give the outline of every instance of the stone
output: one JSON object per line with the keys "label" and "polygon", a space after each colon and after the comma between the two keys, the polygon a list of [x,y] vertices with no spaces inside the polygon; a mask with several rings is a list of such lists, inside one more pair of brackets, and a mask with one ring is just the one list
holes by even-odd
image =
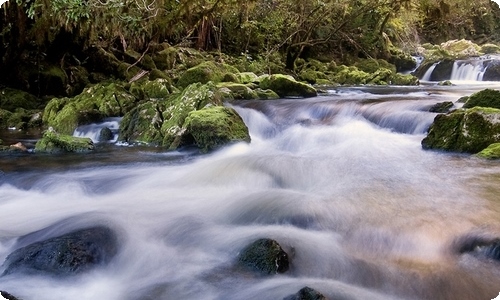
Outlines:
{"label": "stone", "polygon": [[500,159],[500,143],[493,143],[483,150],[476,154],[476,156],[481,158],[494,160],[499,159]]}
{"label": "stone", "polygon": [[454,106],[453,102],[449,101],[447,101],[443,102],[437,103],[432,106],[429,108],[429,112],[438,113],[446,113]]}
{"label": "stone", "polygon": [[220,64],[210,61],[206,61],[185,71],[180,77],[177,83],[178,86],[182,87],[186,87],[191,84],[196,83],[200,83],[205,84],[211,81],[215,83],[222,82],[227,73],[231,73],[235,74],[240,72],[235,68],[225,64]]}
{"label": "stone", "polygon": [[248,100],[259,99],[259,95],[254,91],[244,84],[238,83],[228,82],[218,83],[217,86],[219,88],[223,88],[228,89],[231,93],[231,97],[229,97],[229,98],[237,100]]}
{"label": "stone", "polygon": [[284,298],[283,300],[327,300],[327,298],[322,294],[315,290],[311,288],[306,286],[300,290],[295,294]]}
{"label": "stone", "polygon": [[106,227],[98,226],[74,231],[63,235],[36,242],[16,250],[8,255],[3,265],[5,268],[3,275],[22,273],[33,274],[48,274],[56,276],[66,276],[78,274],[109,263],[118,251],[118,241],[116,236],[112,230]]}
{"label": "stone", "polygon": [[500,109],[500,91],[491,89],[485,89],[471,95],[468,99],[463,106],[463,108],[470,108],[478,106],[483,107],[488,107]]}
{"label": "stone", "polygon": [[118,140],[127,142],[131,144],[135,143],[157,145],[161,145],[163,141],[163,135],[161,129],[163,122],[163,111],[165,111],[166,101],[161,101],[151,100],[138,105],[136,108],[126,114],[121,121]]}
{"label": "stone", "polygon": [[0,109],[1,109],[13,112],[15,110],[19,108],[28,109],[35,109],[39,107],[42,103],[38,98],[33,95],[23,91],[10,88],[0,89]]}
{"label": "stone", "polygon": [[43,137],[36,143],[35,148],[35,152],[57,153],[66,152],[75,152],[80,153],[93,151],[95,148],[93,143],[90,138],[85,138],[75,137],[68,135],[60,134],[56,132],[50,127],[48,130],[44,132]]}
{"label": "stone", "polygon": [[194,144],[204,152],[216,149],[226,144],[241,141],[250,142],[250,137],[248,129],[241,118],[233,108],[218,106],[213,106],[190,112],[185,121],[183,127],[186,129],[184,134],[192,137]]}
{"label": "stone", "polygon": [[272,275],[286,272],[289,268],[289,260],[288,255],[282,248],[277,241],[271,239],[263,238],[264,239],[259,239],[250,244],[242,250],[238,257],[238,264],[246,269],[266,275]]}
{"label": "stone", "polygon": [[317,91],[313,87],[308,84],[296,81],[293,77],[286,75],[278,74],[271,75],[262,77],[259,86],[262,90],[270,89],[277,93],[281,97],[304,97],[304,98],[317,96]]}
{"label": "stone", "polygon": [[4,291],[0,291],[0,295],[5,299],[10,300],[20,300],[20,299],[14,296],[9,293]]}
{"label": "stone", "polygon": [[105,127],[103,128],[102,128],[99,134],[99,141],[103,142],[105,141],[109,141],[113,139],[114,135],[110,128],[106,127]]}

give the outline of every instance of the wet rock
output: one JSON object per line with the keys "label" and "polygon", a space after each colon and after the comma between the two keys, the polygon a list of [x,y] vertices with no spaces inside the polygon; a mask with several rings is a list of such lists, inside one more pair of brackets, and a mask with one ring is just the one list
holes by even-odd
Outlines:
{"label": "wet rock", "polygon": [[9,293],[4,291],[0,291],[0,295],[5,299],[10,300],[21,300],[21,299],[14,296]]}
{"label": "wet rock", "polygon": [[58,276],[65,276],[77,274],[87,271],[93,268],[107,264],[116,254],[118,250],[118,245],[117,238],[113,231],[106,227],[92,227],[71,232],[60,236],[37,242],[31,244],[16,250],[7,257],[4,263],[5,269],[3,275],[18,273],[45,273]]}
{"label": "wet rock", "polygon": [[133,82],[129,90],[137,99],[143,99],[147,100],[154,99],[164,99],[168,98],[171,92],[176,90],[172,86],[168,80],[159,78],[161,79],[141,81],[143,82]]}
{"label": "wet rock", "polygon": [[263,238],[255,241],[242,250],[238,258],[238,264],[249,270],[261,273],[261,274],[268,275],[283,273],[289,269],[289,262],[288,255],[275,240]]}
{"label": "wet rock", "polygon": [[455,243],[459,254],[470,254],[479,258],[492,259],[490,260],[500,261],[500,238],[494,238],[478,235],[466,235],[466,236],[459,238]]}
{"label": "wet rock", "polygon": [[451,151],[470,153],[476,153],[484,149],[494,143],[500,142],[500,110],[492,108],[476,107],[469,109],[460,109],[447,114],[440,114],[436,116],[432,125],[430,126],[427,137],[422,140],[422,147],[425,149],[437,149]]}
{"label": "wet rock", "polygon": [[190,112],[185,121],[184,128],[186,128],[185,135],[189,135],[192,137],[194,144],[204,152],[215,149],[228,143],[241,141],[250,142],[250,137],[248,129],[241,118],[233,108],[218,106],[213,106],[199,110]]}
{"label": "wet rock", "polygon": [[267,76],[262,77],[259,86],[260,88],[265,90],[268,89],[272,90],[277,93],[281,97],[313,97],[317,96],[317,91],[311,86],[307,84],[300,82],[296,81],[293,77],[286,75],[278,74]]}
{"label": "wet rock", "polygon": [[207,61],[200,64],[185,71],[180,77],[177,83],[177,85],[182,87],[186,87],[194,83],[200,83],[205,84],[211,81],[215,83],[222,82],[227,74],[234,74],[239,73],[237,69],[231,66],[224,64],[219,64],[211,61]]}
{"label": "wet rock", "polygon": [[125,115],[120,123],[120,127],[118,140],[127,142],[128,143],[143,143],[155,145],[161,145],[164,137],[161,130],[163,123],[163,113],[167,104],[166,101],[149,101],[138,105],[135,109],[134,109],[126,114]]}
{"label": "wet rock", "polygon": [[255,73],[251,72],[239,72],[241,73],[237,73],[234,75],[238,78],[238,82],[243,84],[254,83],[259,83],[260,81],[260,79]]}
{"label": "wet rock", "polygon": [[42,138],[36,143],[35,148],[35,152],[59,153],[62,152],[77,152],[79,153],[93,151],[95,148],[93,143],[90,138],[85,138],[75,137],[68,135],[60,134],[56,132],[50,127],[44,134]]}
{"label": "wet rock", "polygon": [[451,86],[453,85],[451,81],[447,80],[443,81],[442,81],[438,83],[438,86]]}
{"label": "wet rock", "polygon": [[105,127],[103,128],[102,128],[99,134],[99,141],[107,141],[112,140],[114,135],[110,128],[106,127]]}
{"label": "wet rock", "polygon": [[315,290],[311,288],[306,286],[293,295],[291,295],[283,299],[284,300],[328,300],[324,295]]}
{"label": "wet rock", "polygon": [[494,60],[489,63],[484,73],[483,78],[484,81],[500,81],[500,60]]}
{"label": "wet rock", "polygon": [[471,95],[468,99],[463,106],[463,108],[470,108],[478,106],[483,107],[488,107],[500,109],[500,91],[491,89],[485,89]]}
{"label": "wet rock", "polygon": [[244,84],[229,82],[223,82],[225,83],[221,83],[217,84],[217,87],[221,88],[225,88],[229,90],[231,94],[231,98],[236,100],[240,99],[249,100],[255,99],[259,99],[259,95],[254,91]]}
{"label": "wet rock", "polygon": [[449,111],[454,105],[453,102],[447,101],[446,102],[442,102],[434,104],[434,105],[429,108],[429,112],[438,113],[445,113]]}
{"label": "wet rock", "polygon": [[500,143],[496,143],[489,145],[489,146],[478,153],[477,152],[477,157],[483,158],[486,159],[500,159]]}
{"label": "wet rock", "polygon": [[439,81],[437,82],[449,80],[451,77],[452,72],[455,61],[452,59],[445,59],[441,61],[436,65],[436,66],[430,77],[430,81]]}

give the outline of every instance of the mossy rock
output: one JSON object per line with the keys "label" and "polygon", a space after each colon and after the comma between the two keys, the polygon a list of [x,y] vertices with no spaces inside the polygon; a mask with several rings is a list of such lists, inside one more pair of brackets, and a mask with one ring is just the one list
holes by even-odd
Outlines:
{"label": "mossy rock", "polygon": [[0,107],[0,127],[1,129],[5,129],[9,127],[8,125],[8,121],[12,115],[12,112],[8,111],[9,110],[1,109]]}
{"label": "mossy rock", "polygon": [[481,47],[473,42],[465,39],[459,40],[451,40],[441,44],[441,48],[447,51],[456,58],[467,58],[471,56],[476,56],[480,55]]}
{"label": "mossy rock", "polygon": [[136,82],[132,83],[128,91],[138,99],[144,100],[155,99],[165,99],[169,97],[172,89],[174,90],[169,81],[165,79],[157,79],[152,81],[150,80]]}
{"label": "mossy rock", "polygon": [[486,159],[500,159],[500,143],[494,143],[490,145],[489,146],[478,153],[477,154],[478,157]]}
{"label": "mossy rock", "polygon": [[403,52],[395,49],[390,51],[391,55],[391,56],[388,61],[396,67],[396,72],[401,72],[414,70],[417,66],[417,64],[414,58],[409,54]]}
{"label": "mossy rock", "polygon": [[260,239],[250,244],[242,250],[238,258],[238,264],[246,269],[266,275],[272,275],[286,272],[289,268],[289,261],[288,254],[285,252],[277,241],[265,238],[264,239]]}
{"label": "mossy rock", "polygon": [[93,47],[88,51],[89,57],[88,63],[90,71],[103,73],[118,79],[125,80],[130,80],[142,70],[138,67],[126,62],[121,61],[112,53],[107,51],[101,47]]}
{"label": "mossy rock", "polygon": [[402,86],[415,86],[420,84],[419,80],[417,77],[410,74],[405,74],[395,73],[390,77],[389,84],[393,85]]}
{"label": "mossy rock", "polygon": [[163,135],[161,131],[161,128],[163,124],[163,118],[162,114],[166,107],[167,100],[162,100],[158,101],[152,100],[141,104],[126,114],[121,121],[118,140],[127,142],[131,144],[135,143],[155,145],[161,145],[163,141]]}
{"label": "mossy rock", "polygon": [[182,65],[190,67],[195,66],[202,62],[204,59],[203,55],[198,51],[194,49],[181,47],[174,47],[169,45],[167,46],[163,46],[160,51],[157,52],[152,55],[152,59],[159,70],[168,70],[175,69]]}
{"label": "mossy rock", "polygon": [[314,289],[311,288],[306,286],[300,290],[295,294],[284,298],[283,300],[328,300],[324,295]]}
{"label": "mossy rock", "polygon": [[235,74],[239,72],[236,68],[230,66],[225,64],[219,64],[211,61],[207,61],[200,64],[185,71],[180,77],[177,83],[178,86],[182,87],[186,87],[193,83],[200,83],[204,84],[210,82],[210,81],[215,83],[222,82],[225,76],[229,73],[233,73]]}
{"label": "mossy rock", "polygon": [[143,55],[133,50],[129,49],[122,54],[124,55],[123,56],[125,61],[126,62],[130,64],[135,64],[139,65],[142,69],[148,70],[152,70],[157,68],[153,60],[150,55],[146,54]]}
{"label": "mossy rock", "polygon": [[89,152],[95,149],[93,142],[90,138],[85,138],[75,137],[68,135],[60,134],[56,132],[50,127],[49,130],[45,131],[42,138],[36,143],[35,148],[35,152],[59,153],[64,152]]}
{"label": "mossy rock", "polygon": [[497,46],[499,45],[488,43],[490,44],[487,44],[481,45],[480,50],[481,53],[486,54],[499,54],[500,52],[500,46]]}
{"label": "mossy rock", "polygon": [[433,123],[429,129],[427,137],[422,140],[422,145],[424,149],[436,149],[459,152],[472,153],[476,153],[484,149],[491,144],[500,142],[500,110],[492,108],[475,107],[470,109],[464,109],[456,110],[448,114],[440,114],[436,116]]}
{"label": "mossy rock", "polygon": [[369,73],[373,73],[377,71],[380,67],[379,62],[375,59],[363,59],[358,61],[353,65],[356,67],[356,68],[362,71]]}
{"label": "mossy rock", "polygon": [[267,76],[262,77],[259,86],[263,90],[270,89],[277,93],[281,97],[313,97],[317,96],[317,91],[311,86],[307,84],[300,82],[296,81],[293,77],[287,75],[279,74]]}
{"label": "mossy rock", "polygon": [[369,84],[378,85],[386,85],[390,83],[392,76],[395,73],[391,70],[386,68],[380,68],[375,71],[376,72],[371,73],[371,77],[369,78],[367,83]]}
{"label": "mossy rock", "polygon": [[171,97],[168,102],[165,110],[162,115],[163,117],[163,123],[161,129],[164,139],[162,144],[170,149],[177,149],[181,144],[182,131],[184,130],[182,127],[187,116],[192,111],[201,109],[208,105],[222,105],[222,98],[218,88],[212,83],[204,84],[196,83],[190,85],[179,95]]}
{"label": "mossy rock", "polygon": [[259,99],[259,95],[253,90],[251,89],[247,86],[243,84],[237,83],[232,83],[225,82],[217,84],[218,89],[219,88],[223,88],[228,89],[231,93],[232,94],[230,98],[237,100],[246,100]]}
{"label": "mossy rock", "polygon": [[500,109],[500,91],[491,89],[485,89],[471,95],[468,99],[463,106],[463,108],[470,108],[478,106],[483,107],[488,107]]}
{"label": "mossy rock", "polygon": [[31,109],[39,108],[42,103],[38,98],[33,95],[23,91],[10,88],[0,89],[0,109],[11,111],[11,112],[18,108]]}
{"label": "mossy rock", "polygon": [[280,96],[275,92],[269,89],[265,90],[258,88],[254,91],[257,93],[258,97],[258,99],[263,100],[275,100],[280,98]]}
{"label": "mossy rock", "polygon": [[158,69],[154,69],[150,71],[148,79],[152,81],[158,79],[163,79],[170,80],[169,76],[164,72]]}
{"label": "mossy rock", "polygon": [[332,82],[344,85],[362,85],[367,83],[372,77],[372,75],[368,73],[358,69],[357,67],[353,66],[348,67],[343,65],[337,67],[336,71],[331,78]]}
{"label": "mossy rock", "polygon": [[491,61],[485,71],[483,77],[483,81],[500,81],[500,61],[498,60],[494,60],[496,61]]}
{"label": "mossy rock", "polygon": [[442,81],[438,83],[438,86],[451,86],[454,84],[449,80],[444,80],[446,81]]}
{"label": "mossy rock", "polygon": [[259,83],[260,81],[260,79],[255,73],[251,72],[238,72],[240,73],[235,73],[235,75],[238,79],[238,82],[243,84],[254,83]]}
{"label": "mossy rock", "polygon": [[250,138],[248,129],[241,118],[233,108],[218,106],[212,106],[199,110],[190,112],[186,118],[183,127],[186,129],[185,134],[191,136],[194,144],[204,152],[216,149],[229,143],[243,141],[250,142]]}
{"label": "mossy rock", "polygon": [[8,117],[5,122],[6,127],[10,128],[14,128],[18,130],[25,130],[29,128],[37,128],[42,126],[42,112],[35,110],[28,110],[20,108],[9,114],[6,114]]}
{"label": "mossy rock", "polygon": [[449,101],[447,101],[443,102],[437,103],[432,106],[429,108],[429,112],[438,113],[446,113],[454,106],[453,102]]}

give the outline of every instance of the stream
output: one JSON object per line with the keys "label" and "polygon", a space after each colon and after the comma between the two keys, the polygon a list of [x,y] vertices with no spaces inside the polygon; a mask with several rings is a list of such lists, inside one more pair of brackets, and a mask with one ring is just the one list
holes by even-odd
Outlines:
{"label": "stream", "polygon": [[[420,143],[436,114],[428,111],[433,104],[456,99],[487,87],[500,88],[500,83],[485,82],[442,87],[427,83],[417,87],[382,87],[332,88],[324,95],[308,99],[284,99],[273,101],[239,101],[229,104],[237,110],[249,128],[252,142],[231,145],[204,156],[192,149],[168,152],[155,148],[120,146],[111,142],[99,146],[95,153],[74,155],[11,154],[0,156],[0,263],[6,258],[27,235],[51,226],[57,231],[69,226],[82,227],[97,223],[109,225],[119,233],[120,250],[110,264],[83,274],[66,278],[14,274],[0,277],[0,288],[24,300],[67,299],[94,300],[203,299],[280,300],[309,285],[330,299],[494,299],[500,292],[500,262],[458,252],[460,242],[474,236],[500,237],[500,161],[485,161],[470,155],[423,150]],[[259,238],[275,238],[290,255],[290,269],[284,274],[265,276],[244,273],[234,267],[238,254],[246,245]],[[15,136],[28,144],[37,140],[32,136]],[[9,142],[13,133],[5,132],[1,138]]]}

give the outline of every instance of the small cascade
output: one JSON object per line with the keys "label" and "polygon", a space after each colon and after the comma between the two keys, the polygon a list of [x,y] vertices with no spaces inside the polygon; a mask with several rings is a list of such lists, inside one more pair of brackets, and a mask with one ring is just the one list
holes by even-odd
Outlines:
{"label": "small cascade", "polygon": [[453,66],[450,80],[469,81],[482,81],[484,74],[486,70],[485,61],[483,60],[461,60],[459,61],[455,61]]}
{"label": "small cascade", "polygon": [[74,130],[73,136],[78,137],[86,137],[90,138],[94,142],[116,142],[118,138],[119,125],[122,118],[115,117],[117,118],[107,118],[101,123],[96,123],[85,125],[80,126]]}
{"label": "small cascade", "polygon": [[439,63],[434,63],[425,73],[421,79],[423,81],[430,81],[431,76],[434,70]]}

